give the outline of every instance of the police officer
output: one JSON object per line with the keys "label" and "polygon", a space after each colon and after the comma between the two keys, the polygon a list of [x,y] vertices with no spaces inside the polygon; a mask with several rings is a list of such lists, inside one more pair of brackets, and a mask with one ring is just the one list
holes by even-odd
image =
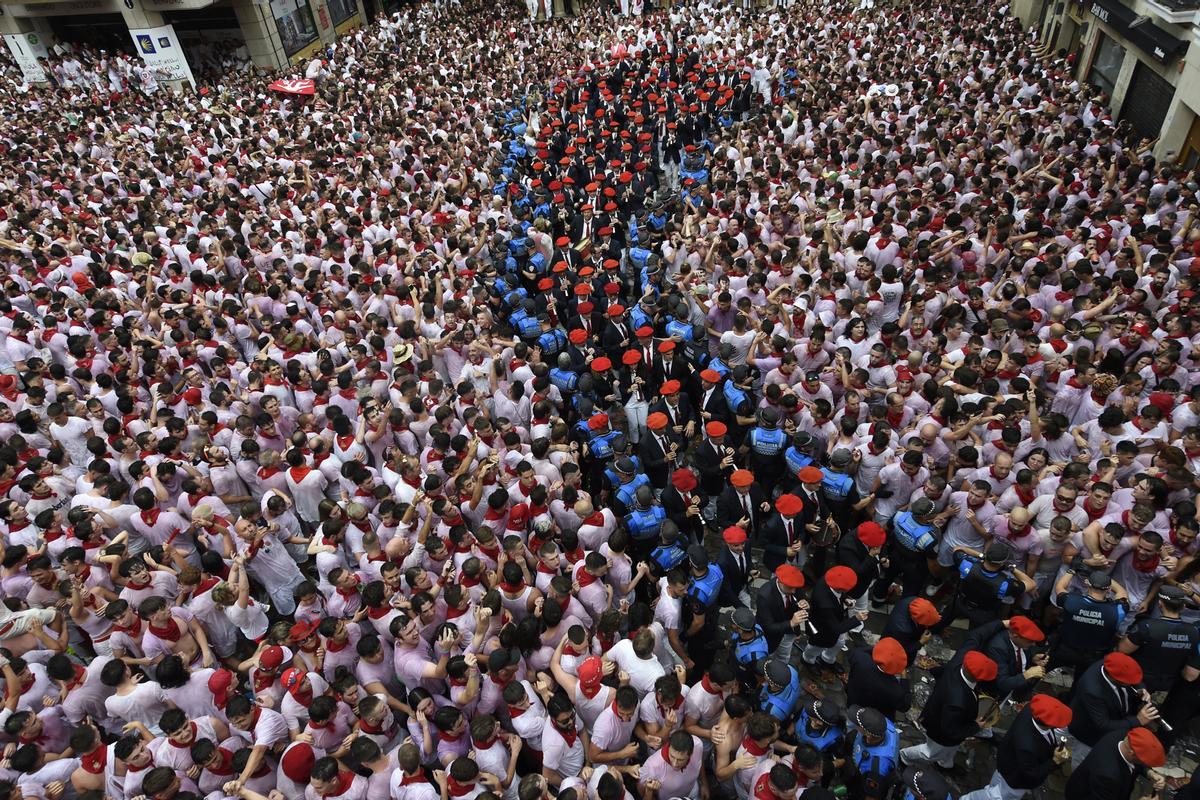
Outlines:
{"label": "police officer", "polygon": [[792,437],[790,444],[784,454],[786,474],[782,480],[782,490],[791,492],[799,486],[799,472],[804,466],[817,465],[812,455],[815,441],[812,435],[805,431],[797,431]]}
{"label": "police officer", "polygon": [[1036,694],[1018,714],[998,745],[996,770],[987,786],[963,796],[962,800],[1018,800],[1044,784],[1049,775],[1070,759],[1070,753],[1064,742],[1063,731],[1071,722],[1072,714],[1070,707],[1048,694]]}
{"label": "police officer", "polygon": [[844,730],[844,719],[840,710],[833,702],[821,699],[812,699],[805,704],[797,718],[794,730],[796,741],[809,743],[821,754],[824,767],[823,772],[822,784],[827,786],[832,778],[836,759],[842,759],[845,753]]}
{"label": "police officer", "polygon": [[750,470],[759,476],[764,491],[770,494],[781,476],[785,462],[783,456],[787,446],[787,436],[778,426],[780,419],[779,412],[772,408],[765,408],[758,412],[757,417],[758,424],[748,432],[740,452],[747,457]]}
{"label": "police officer", "polygon": [[555,367],[549,371],[550,383],[558,389],[564,395],[575,391],[578,384],[578,376],[573,367],[571,355],[566,352],[558,353]]}
{"label": "police officer", "polygon": [[699,544],[694,544],[687,549],[691,577],[688,594],[706,607],[713,605],[717,600],[724,577],[721,568],[716,564],[711,562],[706,548]]}
{"label": "police officer", "polygon": [[766,658],[770,651],[766,637],[761,627],[756,623],[754,612],[747,608],[736,608],[731,617],[731,643],[733,659],[737,666],[739,679],[744,691],[755,685],[759,662]]}
{"label": "police officer", "polygon": [[537,310],[536,300],[528,299],[523,302],[523,314],[512,323],[519,337],[531,345],[535,344],[543,329]]}
{"label": "police officer", "polygon": [[821,490],[825,505],[833,519],[843,531],[853,528],[855,514],[863,504],[856,488],[854,477],[847,473],[853,461],[852,452],[840,447],[831,454],[829,466],[823,468],[823,476]]}
{"label": "police officer", "polygon": [[894,723],[878,710],[869,707],[851,706],[846,715],[850,726],[848,745],[849,758],[843,766],[850,796],[867,800],[881,800],[887,796],[896,782],[899,769],[899,735]]}
{"label": "police officer", "polygon": [[1124,591],[1106,572],[1085,570],[1082,574],[1087,593],[1069,591],[1069,586],[1077,573],[1073,564],[1057,579],[1055,587],[1056,604],[1063,612],[1063,618],[1051,641],[1047,671],[1060,667],[1073,670],[1072,694],[1075,680],[1089,666],[1111,650],[1128,612],[1127,599]]}
{"label": "police officer", "polygon": [[754,409],[755,404],[751,389],[751,379],[749,368],[744,365],[738,365],[731,370],[728,378],[721,387],[729,412],[728,426],[730,439],[735,442],[744,441],[746,428],[756,424]]}
{"label": "police officer", "polygon": [[[607,488],[605,476],[605,472],[614,456],[613,441],[620,435],[611,429],[608,415],[603,413],[590,415],[586,421],[587,437],[588,476],[592,490],[597,493]],[[634,464],[627,459],[619,459],[620,462],[626,462],[629,472],[625,480],[633,481],[638,473]],[[632,499],[632,493],[638,486],[634,485],[627,493],[630,502]],[[618,480],[613,485],[618,488],[626,481]],[[617,512],[621,514],[627,505]],[[642,482],[647,479],[641,474]]]}
{"label": "police officer", "polygon": [[975,628],[997,618],[1004,607],[1011,605],[1023,594],[1035,590],[1034,581],[1018,569],[1007,566],[1011,552],[1010,546],[1004,541],[992,541],[983,554],[961,547],[955,548],[954,552],[959,580],[954,598],[940,622],[932,630],[938,634],[960,616],[968,619],[968,628]]}
{"label": "police officer", "polygon": [[652,551],[650,555],[650,561],[652,572],[656,577],[662,577],[681,564],[688,557],[688,553],[680,543],[680,533],[677,525],[671,519],[667,519],[662,522],[659,533],[660,539],[659,544]]}
{"label": "police officer", "polygon": [[540,331],[536,341],[537,346],[541,348],[543,358],[548,361],[566,349],[568,343],[566,335],[562,330],[551,323],[549,315],[544,312],[538,315],[538,320]]}
{"label": "police officer", "polygon": [[895,793],[896,800],[954,800],[948,782],[937,770],[930,766],[919,766],[906,769]]}
{"label": "police officer", "polygon": [[631,538],[630,554],[635,562],[647,560],[659,538],[662,525],[667,519],[665,510],[655,501],[653,490],[648,483],[644,483],[635,489],[633,509],[625,516],[625,523]]}
{"label": "police officer", "polygon": [[923,592],[930,573],[929,562],[936,557],[939,537],[933,524],[934,516],[934,503],[927,498],[921,497],[912,503],[908,510],[898,513],[892,520],[892,535],[887,552],[888,565],[871,589],[871,603],[881,607],[886,600],[893,581],[899,576],[902,584],[902,596],[908,597]]}
{"label": "police officer", "polygon": [[790,721],[801,694],[801,680],[796,668],[781,660],[775,659],[761,662],[761,674],[764,680],[760,692],[760,709],[772,715],[784,725]]}
{"label": "police officer", "polygon": [[1158,604],[1161,617],[1145,616],[1136,621],[1119,645],[1120,651],[1132,655],[1143,669],[1145,687],[1149,692],[1170,691],[1179,680],[1185,667],[1200,645],[1200,633],[1195,624],[1180,619],[1186,596],[1182,588],[1172,585],[1162,585],[1158,591]]}
{"label": "police officer", "polygon": [[653,492],[649,487],[649,481],[646,475],[640,471],[632,460],[626,456],[615,460],[613,465],[619,481],[615,489],[615,500],[619,505],[613,510],[623,515],[628,513],[634,507],[636,494],[643,486],[647,487],[652,497]]}

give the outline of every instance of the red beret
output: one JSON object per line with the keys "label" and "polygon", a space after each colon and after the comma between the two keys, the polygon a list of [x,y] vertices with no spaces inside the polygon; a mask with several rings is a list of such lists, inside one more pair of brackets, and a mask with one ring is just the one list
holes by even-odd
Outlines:
{"label": "red beret", "polygon": [[721,375],[713,369],[705,369],[700,374],[701,380],[712,383],[717,383],[721,381]]}
{"label": "red beret", "polygon": [[669,421],[667,415],[661,412],[655,412],[648,415],[646,422],[646,427],[651,430],[661,430],[665,428]]}
{"label": "red beret", "polygon": [[872,520],[859,525],[857,529],[857,535],[860,541],[866,546],[870,548],[882,546],[886,539],[886,533],[884,529]]}
{"label": "red beret", "polygon": [[1126,738],[1136,760],[1143,765],[1150,768],[1162,767],[1166,762],[1166,756],[1164,748],[1158,738],[1148,729],[1144,727],[1137,727],[1130,730]]}
{"label": "red beret", "polygon": [[924,598],[917,598],[912,600],[909,606],[909,613],[914,622],[927,627],[937,624],[941,618],[940,614],[932,603],[928,600]]}
{"label": "red beret", "polygon": [[1040,642],[1045,639],[1045,635],[1041,629],[1030,619],[1024,616],[1013,616],[1010,621],[1010,630],[1019,636],[1032,642]]}
{"label": "red beret", "polygon": [[1065,728],[1070,724],[1072,717],[1071,708],[1053,696],[1045,694],[1036,694],[1031,698],[1030,705],[1034,719],[1044,725],[1054,728]]}
{"label": "red beret", "polygon": [[801,482],[808,483],[817,483],[822,481],[824,477],[823,471],[819,468],[811,465],[807,465],[799,470],[798,475]]}
{"label": "red beret", "polygon": [[743,469],[737,469],[730,477],[730,484],[736,487],[742,488],[750,486],[754,480],[754,476],[749,470]]}
{"label": "red beret", "polygon": [[973,650],[967,653],[963,660],[963,665],[967,673],[976,681],[990,681],[995,679],[998,673],[998,668],[995,661],[981,652]]}
{"label": "red beret", "polygon": [[647,325],[643,325],[635,331],[636,336],[641,337],[652,337],[654,332],[652,327]]}
{"label": "red beret", "polygon": [[588,300],[578,303],[577,310],[579,314],[585,316],[592,313],[594,310],[594,304]]}
{"label": "red beret", "polygon": [[610,359],[606,357],[595,358],[591,363],[591,370],[598,372],[604,372],[611,369],[612,365]]}
{"label": "red beret", "polygon": [[804,584],[804,577],[802,571],[796,566],[789,564],[782,564],[775,571],[775,576],[785,588],[796,589],[802,588]]}
{"label": "red beret", "polygon": [[1133,658],[1126,654],[1118,652],[1111,652],[1104,659],[1104,671],[1115,681],[1124,685],[1132,686],[1141,682],[1143,678],[1143,671],[1141,667]]}
{"label": "red beret", "polygon": [[799,513],[803,508],[803,503],[801,499],[793,494],[788,493],[780,496],[776,501],[775,506],[777,511],[781,514],[787,516],[791,516]]}
{"label": "red beret", "polygon": [[619,304],[614,304],[609,306],[606,313],[610,317],[617,317],[621,315],[625,310],[623,306]]}
{"label": "red beret", "polygon": [[589,429],[593,431],[601,429],[609,424],[609,418],[607,414],[600,413],[590,417],[587,424]]}
{"label": "red beret", "polygon": [[668,339],[661,342],[658,346],[658,352],[665,353],[673,351],[676,346],[673,340]]}
{"label": "red beret", "polygon": [[677,394],[681,388],[681,383],[677,380],[669,380],[664,382],[660,388],[660,394],[666,396]]}
{"label": "red beret", "polygon": [[852,590],[857,585],[858,579],[856,573],[849,567],[840,565],[830,568],[825,574],[825,580],[828,586],[836,591],[843,592]]}
{"label": "red beret", "polygon": [[723,423],[716,420],[708,422],[705,428],[706,433],[711,437],[715,437],[724,436],[727,432],[727,426]]}
{"label": "red beret", "polygon": [[886,674],[895,676],[904,672],[908,664],[907,654],[903,647],[895,638],[886,637],[879,640],[872,650],[872,657],[875,664]]}
{"label": "red beret", "polygon": [[697,484],[697,480],[695,474],[691,469],[685,468],[679,468],[674,471],[671,476],[671,484],[678,490],[682,492],[690,492],[696,488]]}
{"label": "red beret", "polygon": [[632,366],[638,364],[641,360],[641,352],[637,350],[627,350],[622,356],[622,363],[628,366]]}
{"label": "red beret", "polygon": [[743,529],[737,526],[730,526],[723,531],[722,536],[723,540],[729,544],[737,544],[744,543],[747,539],[747,534]]}

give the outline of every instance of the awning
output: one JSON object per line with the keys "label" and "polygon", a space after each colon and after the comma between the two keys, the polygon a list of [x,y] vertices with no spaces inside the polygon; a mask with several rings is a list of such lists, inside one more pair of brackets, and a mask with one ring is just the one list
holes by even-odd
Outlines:
{"label": "awning", "polygon": [[1186,41],[1177,38],[1148,20],[1134,26],[1133,23],[1140,18],[1138,14],[1117,0],[1088,0],[1090,13],[1098,19],[1118,31],[1133,44],[1164,64],[1169,63],[1184,52],[1188,45]]}

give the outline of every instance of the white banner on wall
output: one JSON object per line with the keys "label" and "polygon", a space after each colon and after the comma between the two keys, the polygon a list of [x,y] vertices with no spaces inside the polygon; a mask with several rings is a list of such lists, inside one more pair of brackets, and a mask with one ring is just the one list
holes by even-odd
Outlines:
{"label": "white banner on wall", "polygon": [[29,83],[43,83],[49,81],[38,59],[48,56],[47,50],[40,34],[35,32],[19,34],[5,34],[4,38],[15,60],[22,72],[24,80]]}
{"label": "white banner on wall", "polygon": [[136,51],[146,64],[154,70],[159,81],[187,80],[194,88],[196,84],[179,41],[172,25],[168,24],[159,27],[140,29],[129,28],[130,33],[134,40]]}

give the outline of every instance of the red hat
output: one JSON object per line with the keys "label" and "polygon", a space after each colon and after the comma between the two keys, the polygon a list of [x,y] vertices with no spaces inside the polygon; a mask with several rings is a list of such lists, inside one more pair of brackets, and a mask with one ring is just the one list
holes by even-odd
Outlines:
{"label": "red hat", "polygon": [[619,304],[614,304],[609,306],[606,313],[610,317],[617,317],[624,313],[625,310],[623,306]]}
{"label": "red hat", "polygon": [[666,353],[671,352],[677,347],[673,340],[668,339],[659,343],[657,349],[659,353]]}
{"label": "red hat", "polygon": [[1071,708],[1053,696],[1045,694],[1036,694],[1029,700],[1033,718],[1042,724],[1052,728],[1066,728],[1070,723],[1073,715]]}
{"label": "red hat", "polygon": [[634,332],[637,337],[652,337],[654,332],[652,327],[647,325],[643,325]]}
{"label": "red hat", "polygon": [[612,366],[610,359],[606,357],[595,358],[591,363],[591,370],[598,372],[604,372],[609,370]]}
{"label": "red hat", "polygon": [[316,759],[314,750],[310,744],[301,741],[292,744],[286,751],[280,761],[280,768],[286,776],[293,781],[300,784],[306,784],[310,781],[312,772]]}
{"label": "red hat", "polygon": [[858,578],[854,570],[849,567],[840,565],[830,568],[825,574],[825,580],[828,586],[836,591],[845,592],[852,590],[857,584]]}
{"label": "red hat", "polygon": [[1038,625],[1026,616],[1013,616],[1010,621],[1010,630],[1018,636],[1033,642],[1040,642],[1045,639],[1045,635]]}
{"label": "red hat", "polygon": [[711,437],[715,437],[724,436],[727,432],[727,426],[723,423],[717,420],[713,420],[706,424],[705,429],[706,433]]}
{"label": "red hat", "polygon": [[537,287],[539,291],[546,291],[552,288],[554,284],[553,279],[547,277],[539,280]]}
{"label": "red hat", "polygon": [[722,533],[723,540],[727,543],[733,545],[744,543],[747,539],[747,534],[743,529],[737,526],[729,526]]}
{"label": "red hat", "polygon": [[879,640],[872,650],[872,657],[874,662],[883,673],[894,676],[902,674],[908,665],[908,656],[902,645],[895,639],[888,636]]}
{"label": "red hat", "polygon": [[307,672],[299,667],[293,667],[284,671],[280,679],[280,685],[286,690],[295,695],[300,689],[301,684]]}
{"label": "red hat", "polygon": [[1132,686],[1142,682],[1144,672],[1138,662],[1128,655],[1120,652],[1112,652],[1104,657],[1104,669],[1108,676],[1118,683],[1128,686]]}
{"label": "red hat", "polygon": [[679,468],[672,473],[670,479],[673,486],[678,490],[682,492],[690,492],[697,487],[697,480],[693,470],[686,468]]}
{"label": "red hat", "polygon": [[719,383],[721,380],[721,375],[713,369],[706,369],[700,372],[700,378],[704,381],[711,383]]}
{"label": "red hat", "polygon": [[641,360],[642,356],[640,350],[627,350],[622,356],[622,363],[627,366],[632,366],[638,364]]}
{"label": "red hat", "polygon": [[869,548],[882,546],[886,538],[886,531],[879,525],[871,520],[858,525],[857,535],[861,543]]}
{"label": "red hat", "polygon": [[998,668],[995,661],[981,652],[976,650],[967,652],[963,660],[963,665],[967,673],[976,681],[990,681],[995,679],[998,673]]}
{"label": "red hat", "polygon": [[777,511],[781,514],[787,516],[792,516],[799,513],[803,508],[803,503],[801,499],[793,494],[788,493],[780,496],[776,501],[775,506]]}
{"label": "red hat", "polygon": [[677,394],[680,391],[681,385],[678,380],[669,380],[664,382],[660,388],[660,394],[666,396]]}
{"label": "red hat", "polygon": [[646,427],[651,430],[655,431],[664,429],[667,425],[669,420],[666,414],[661,412],[655,412],[648,415],[646,422]]}
{"label": "red hat", "polygon": [[1127,735],[1126,740],[1136,760],[1143,765],[1150,768],[1162,767],[1166,762],[1166,754],[1161,742],[1150,730],[1144,727],[1137,727],[1130,730]]}
{"label": "red hat", "polygon": [[1149,326],[1144,323],[1138,323],[1131,326],[1131,331],[1140,335],[1147,337],[1151,336],[1152,332]]}
{"label": "red hat", "polygon": [[587,339],[587,332],[581,328],[577,328],[571,330],[568,334],[568,340],[573,344],[583,344]]}
{"label": "red hat", "polygon": [[570,243],[570,238],[567,236],[559,236],[555,241],[555,245],[558,247],[567,247]]}
{"label": "red hat", "polygon": [[573,293],[577,296],[582,297],[589,296],[593,288],[588,283],[582,283],[574,286]]}
{"label": "red hat", "polygon": [[785,588],[794,589],[801,589],[804,585],[804,577],[800,568],[790,564],[783,564],[776,568],[775,575],[778,580]]}
{"label": "red hat", "polygon": [[17,384],[17,379],[15,375],[9,374],[0,375],[0,391],[7,391],[13,389]]}
{"label": "red hat", "polygon": [[822,481],[824,477],[823,471],[819,468],[811,465],[807,465],[799,470],[798,475],[801,482],[806,483],[818,483]]}
{"label": "red hat", "polygon": [[292,625],[289,630],[289,637],[292,642],[299,643],[307,639],[315,633],[319,627],[319,623],[313,619],[309,621],[299,621]]}
{"label": "red hat", "polygon": [[188,405],[195,405],[199,404],[202,398],[202,391],[197,387],[190,387],[184,391],[182,396]]}
{"label": "red hat", "polygon": [[607,414],[601,413],[591,416],[588,420],[587,425],[590,431],[596,431],[609,425],[609,418]]}
{"label": "red hat", "polygon": [[603,662],[601,657],[595,655],[591,655],[581,661],[577,667],[577,676],[580,683],[583,687],[589,689],[598,687],[603,676]]}
{"label": "red hat", "polygon": [[284,662],[284,652],[282,647],[274,645],[265,649],[259,656],[259,664],[261,668],[270,670],[278,668]]}
{"label": "red hat", "polygon": [[937,624],[941,620],[941,616],[934,605],[928,600],[924,598],[914,598],[909,605],[909,613],[914,622],[920,625],[927,627]]}
{"label": "red hat", "polygon": [[731,475],[729,480],[731,485],[735,487],[742,488],[750,486],[754,480],[754,475],[749,470],[743,469],[738,469]]}
{"label": "red hat", "polygon": [[222,668],[213,672],[208,681],[208,687],[213,696],[215,705],[220,709],[225,708],[227,702],[232,695],[232,691],[236,685],[234,673],[227,669]]}

